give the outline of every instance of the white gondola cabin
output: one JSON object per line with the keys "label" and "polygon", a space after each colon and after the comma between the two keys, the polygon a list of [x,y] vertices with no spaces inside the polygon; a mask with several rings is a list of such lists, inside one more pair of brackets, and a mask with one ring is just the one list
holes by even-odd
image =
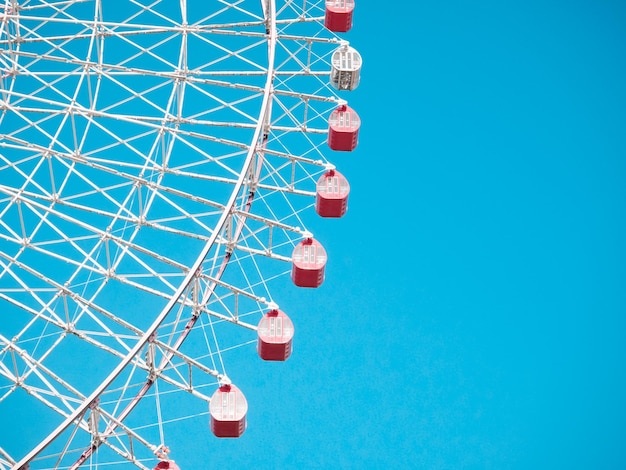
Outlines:
{"label": "white gondola cabin", "polygon": [[294,327],[290,318],[283,312],[277,309],[273,309],[263,315],[257,327],[258,340],[257,345],[257,352],[262,359],[268,361],[284,361],[291,355],[292,349],[292,342],[294,334]]}
{"label": "white gondola cabin", "polygon": [[316,199],[315,210],[321,217],[332,218],[342,217],[346,213],[348,204],[348,199],[350,188],[348,181],[342,174],[335,170],[330,170],[321,176],[317,183],[316,190]]}
{"label": "white gondola cabin", "polygon": [[360,125],[360,119],[358,115],[353,109],[343,103],[335,109],[329,117],[329,125],[327,142],[330,148],[337,151],[351,151],[355,149],[358,143],[358,136]]}
{"label": "white gondola cabin", "polygon": [[292,267],[291,278],[295,285],[301,287],[308,287],[315,288],[320,286],[324,280],[324,274],[327,257],[326,253],[322,245],[317,241],[312,238],[307,238],[295,246],[292,255]]}
{"label": "white gondola cabin", "polygon": [[327,29],[334,32],[346,32],[350,30],[352,26],[354,6],[355,8],[355,0],[326,0],[325,5],[325,19],[324,24]]}
{"label": "white gondola cabin", "polygon": [[360,80],[360,73],[362,62],[361,56],[356,50],[345,43],[333,52],[331,59],[331,67],[330,82],[337,90],[353,90],[357,88]]}

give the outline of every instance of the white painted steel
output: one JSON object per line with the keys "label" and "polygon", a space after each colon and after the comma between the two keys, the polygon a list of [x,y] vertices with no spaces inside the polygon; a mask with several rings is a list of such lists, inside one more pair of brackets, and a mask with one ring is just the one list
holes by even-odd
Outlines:
{"label": "white painted steel", "polygon": [[[330,33],[321,34],[324,1],[261,1],[260,15],[249,1],[218,1],[221,10],[198,17],[199,0],[180,0],[180,22],[164,14],[164,0],[128,2],[128,12],[114,11],[102,0],[30,1],[5,0],[0,9],[0,304],[4,312],[19,313],[19,319],[0,328],[0,411],[11,407],[24,392],[60,420],[50,420],[32,435],[37,441],[23,457],[4,445],[0,431],[0,469],[45,468],[132,464],[139,468],[152,468],[153,452],[164,444],[164,428],[184,417],[162,417],[180,391],[199,404],[197,415],[205,414],[212,391],[226,376],[223,354],[256,340],[256,335],[246,336],[267,308],[278,308],[269,290],[270,281],[288,277],[292,248],[309,233],[300,215],[313,206],[317,177],[330,166],[324,154],[327,116],[341,102],[329,85],[330,57],[340,40]],[[212,20],[223,14],[249,18],[231,23]],[[218,52],[213,61],[199,57],[198,51]],[[146,424],[139,419],[149,412],[155,420]],[[88,351],[94,356],[81,364],[80,356]]]}

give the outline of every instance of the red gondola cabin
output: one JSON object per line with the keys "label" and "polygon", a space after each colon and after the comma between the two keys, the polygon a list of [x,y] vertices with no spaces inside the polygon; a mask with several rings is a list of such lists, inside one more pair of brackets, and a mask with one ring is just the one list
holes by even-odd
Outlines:
{"label": "red gondola cabin", "polygon": [[326,0],[325,5],[325,19],[324,24],[327,29],[334,32],[348,32],[352,27],[353,13],[355,5],[355,0]]}
{"label": "red gondola cabin", "polygon": [[248,406],[244,395],[238,388],[231,384],[221,385],[213,395],[210,402],[210,420],[211,430],[215,436],[222,438],[230,438],[240,437],[246,429],[246,417]]}
{"label": "red gondola cabin", "polygon": [[330,114],[329,121],[328,137],[327,141],[330,148],[337,151],[351,151],[356,148],[358,141],[358,134],[360,126],[360,119],[358,115],[353,109],[346,105],[341,105]]}
{"label": "red gondola cabin", "polygon": [[315,207],[316,211],[321,217],[334,218],[342,217],[347,212],[348,199],[350,188],[349,184],[346,178],[336,170],[330,170],[321,176],[317,183],[316,194],[316,203]]}
{"label": "red gondola cabin", "polygon": [[180,470],[180,468],[172,461],[161,461],[155,466],[154,470]]}
{"label": "red gondola cabin", "polygon": [[318,287],[323,283],[325,266],[327,258],[326,253],[322,245],[317,241],[312,238],[307,238],[299,243],[294,249],[292,256],[292,267],[291,278],[295,285],[301,287],[310,287],[314,288]]}
{"label": "red gondola cabin", "polygon": [[264,314],[258,325],[257,331],[258,335],[257,352],[262,359],[268,361],[284,361],[291,355],[292,349],[292,342],[294,334],[294,327],[290,318],[283,312],[275,308]]}

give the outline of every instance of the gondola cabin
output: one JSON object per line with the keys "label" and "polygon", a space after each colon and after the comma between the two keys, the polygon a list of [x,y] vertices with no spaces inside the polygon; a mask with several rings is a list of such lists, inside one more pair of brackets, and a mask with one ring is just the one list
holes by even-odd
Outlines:
{"label": "gondola cabin", "polygon": [[292,280],[296,286],[316,288],[322,284],[324,279],[324,272],[327,258],[326,253],[322,245],[317,241],[312,238],[307,238],[299,243],[294,249],[292,255],[292,269],[291,276]]}
{"label": "gondola cabin", "polygon": [[358,115],[353,109],[346,105],[341,105],[333,111],[329,117],[329,123],[327,143],[331,149],[338,151],[351,151],[356,148],[358,141],[358,136],[360,125],[360,119]]}
{"label": "gondola cabin", "polygon": [[268,361],[284,361],[291,355],[294,332],[294,327],[292,321],[285,313],[278,309],[274,309],[264,314],[259,323],[257,330],[258,337],[257,346],[257,352],[262,359]]}
{"label": "gondola cabin", "polygon": [[154,468],[154,470],[180,470],[180,468],[172,461],[160,461]]}
{"label": "gondola cabin", "polygon": [[336,218],[341,217],[346,213],[348,204],[348,199],[350,188],[348,181],[342,174],[335,170],[330,170],[321,176],[317,183],[316,192],[316,199],[315,210],[321,217],[330,218]]}
{"label": "gondola cabin", "polygon": [[324,24],[327,29],[334,32],[346,32],[350,30],[352,26],[353,13],[355,5],[354,0],[326,0],[325,5],[325,17]]}
{"label": "gondola cabin", "polygon": [[357,88],[360,80],[360,73],[362,62],[360,54],[353,48],[344,43],[333,52],[331,59],[331,67],[330,82],[337,90],[353,90]]}
{"label": "gondola cabin", "polygon": [[218,390],[213,395],[210,402],[210,422],[211,430],[216,437],[223,438],[233,438],[240,437],[246,429],[246,416],[248,407],[246,399],[242,392],[232,384],[220,386]]}

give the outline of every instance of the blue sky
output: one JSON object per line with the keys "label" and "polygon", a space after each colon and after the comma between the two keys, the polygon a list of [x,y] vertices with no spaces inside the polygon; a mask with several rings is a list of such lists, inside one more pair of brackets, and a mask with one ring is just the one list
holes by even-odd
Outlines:
{"label": "blue sky", "polygon": [[250,408],[248,432],[237,442],[199,441],[211,449],[211,464],[242,468],[373,468],[472,469],[617,469],[626,467],[626,251],[625,247],[626,159],[626,77],[624,49],[626,42],[626,4],[617,1],[441,2],[406,2],[399,6],[360,1],[356,7],[353,31],[345,35],[364,57],[361,85],[348,98],[363,120],[357,151],[333,159],[352,185],[348,215],[339,221],[315,221],[314,233],[325,242],[329,257],[326,283],[317,291],[286,290],[280,305],[289,308],[297,329],[294,356],[284,365],[264,372],[268,380],[244,384],[249,396],[269,396],[266,405]]}
{"label": "blue sky", "polygon": [[250,405],[247,432],[237,440],[217,440],[207,428],[192,429],[179,440],[197,442],[197,454],[181,454],[171,441],[172,455],[183,469],[325,468],[508,469],[621,469],[626,467],[626,214],[626,60],[626,4],[617,1],[437,2],[405,2],[402,7],[359,0],[352,30],[345,36],[364,58],[361,85],[347,97],[363,121],[357,150],[328,156],[352,184],[348,214],[340,220],[314,219],[308,228],[323,242],[329,257],[325,282],[318,290],[300,289],[287,283],[274,296],[295,322],[294,353],[286,363],[264,363],[249,349],[235,351],[229,359]]}

